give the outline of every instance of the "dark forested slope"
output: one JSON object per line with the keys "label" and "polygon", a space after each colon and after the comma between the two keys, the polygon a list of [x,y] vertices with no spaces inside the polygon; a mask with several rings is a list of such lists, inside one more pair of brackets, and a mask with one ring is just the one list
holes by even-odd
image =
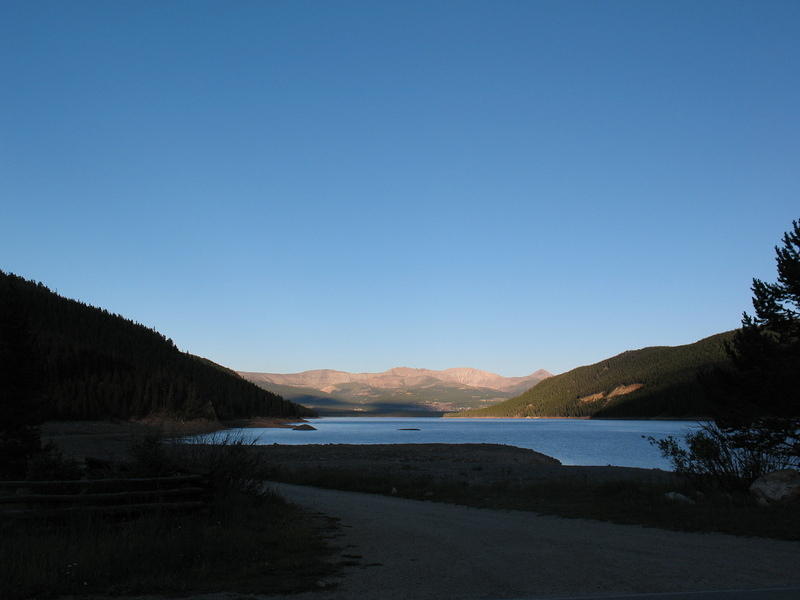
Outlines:
{"label": "dark forested slope", "polygon": [[35,391],[24,395],[40,404],[43,419],[80,419],[133,418],[159,414],[182,418],[228,419],[255,416],[273,416],[292,417],[310,415],[311,411],[251,384],[231,370],[199,357],[179,351],[172,341],[156,331],[107,311],[59,296],[43,285],[0,271],[0,393],[9,396],[22,385]]}
{"label": "dark forested slope", "polygon": [[488,408],[457,413],[457,416],[478,417],[595,417],[618,418],[683,417],[709,415],[709,405],[697,375],[704,370],[727,363],[725,343],[732,338],[733,332],[727,332],[709,337],[692,344],[673,347],[652,347],[626,352],[592,365],[577,368],[566,373],[548,378],[521,395]]}

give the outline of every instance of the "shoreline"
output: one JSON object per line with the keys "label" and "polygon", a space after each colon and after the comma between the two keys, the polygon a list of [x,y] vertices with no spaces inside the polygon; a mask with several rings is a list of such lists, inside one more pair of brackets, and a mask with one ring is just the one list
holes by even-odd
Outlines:
{"label": "shoreline", "polygon": [[131,446],[137,442],[153,436],[171,438],[177,438],[195,435],[216,433],[238,428],[291,428],[296,425],[308,422],[302,418],[292,419],[280,417],[265,417],[227,421],[215,421],[204,419],[184,421],[161,417],[152,417],[144,419],[127,421],[111,420],[85,421],[47,421],[41,424],[40,431],[42,445],[52,443],[62,451],[66,457],[82,460],[88,457],[121,462],[129,457]]}
{"label": "shoreline", "polygon": [[[180,439],[203,434],[216,434],[224,438],[228,435],[238,436],[235,429],[292,429],[302,424],[314,423],[318,418],[257,417],[257,418],[216,421],[204,420],[180,421],[172,419],[154,418],[138,421],[51,421],[42,425],[41,434],[43,444],[52,443],[61,449],[65,456],[81,460],[87,457],[113,461],[124,461],[130,457],[131,448],[149,437]],[[381,451],[377,447],[383,444],[351,444],[355,448],[360,446],[362,450],[351,450],[346,454],[351,457],[358,453],[361,460],[372,460],[368,455]],[[276,446],[317,447],[312,437],[302,443],[276,444]],[[440,448],[447,446],[454,449],[459,455],[466,446],[476,448],[475,444],[440,444]],[[332,466],[337,464],[336,452],[331,451],[322,459]],[[394,447],[411,446],[421,446],[404,442],[389,445]],[[342,444],[327,444],[331,447],[337,446],[341,448]],[[542,418],[543,423],[554,418]],[[434,462],[440,459],[429,456]],[[397,417],[398,422],[402,422],[403,418]],[[494,419],[490,417],[480,417],[484,419]],[[517,446],[505,446],[513,449]]]}
{"label": "shoreline", "polygon": [[292,419],[286,418],[260,417],[254,417],[256,418],[230,420],[226,421],[220,421],[221,426],[221,430],[239,428],[291,428],[296,425],[308,423],[308,419],[314,419],[320,417],[309,417]]}

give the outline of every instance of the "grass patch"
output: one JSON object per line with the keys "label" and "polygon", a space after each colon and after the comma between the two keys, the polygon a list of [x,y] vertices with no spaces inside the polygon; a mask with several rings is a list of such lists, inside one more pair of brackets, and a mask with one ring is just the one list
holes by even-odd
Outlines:
{"label": "grass patch", "polygon": [[322,559],[326,554],[325,545],[304,514],[275,496],[254,497],[243,494],[234,494],[214,503],[208,514],[150,516],[123,522],[86,516],[59,522],[5,522],[0,533],[0,562],[3,566],[0,578],[0,597],[12,600],[98,592],[125,594],[160,592],[228,591],[269,593],[290,592],[313,588],[317,580],[331,573],[331,567]]}
{"label": "grass patch", "polygon": [[131,463],[114,469],[114,476],[127,472],[137,476],[184,471],[204,472],[214,484],[212,498],[206,511],[183,514],[151,514],[127,520],[85,514],[45,520],[0,521],[0,598],[8,600],[102,593],[119,595],[157,593],[184,593],[221,591],[264,594],[297,592],[319,588],[319,581],[335,574],[336,568],[329,560],[332,551],[325,541],[323,528],[331,528],[330,520],[311,516],[272,493],[264,493],[254,482],[258,474],[248,472],[246,445],[232,441],[207,450],[200,461],[196,455],[188,456],[173,452],[172,445],[158,445],[151,439],[142,440]]}
{"label": "grass patch", "polygon": [[[484,485],[438,482],[430,477],[399,477],[397,473],[364,477],[353,471],[327,469],[323,471],[296,472],[276,470],[270,475],[276,480],[335,489],[392,495],[414,499],[446,502],[484,508],[524,510],[573,518],[587,518],[623,524],[633,524],[680,531],[711,532],[789,540],[800,540],[800,503],[761,508],[747,493],[732,493],[710,490],[701,491],[687,486],[680,487],[625,481],[592,484],[573,482],[552,482],[515,486],[502,484]],[[675,490],[692,499],[693,504],[684,504],[668,499],[664,494]]]}

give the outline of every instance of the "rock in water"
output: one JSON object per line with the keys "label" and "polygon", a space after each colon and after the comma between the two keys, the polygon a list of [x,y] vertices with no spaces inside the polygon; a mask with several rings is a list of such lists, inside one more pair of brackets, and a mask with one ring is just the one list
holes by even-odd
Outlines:
{"label": "rock in water", "polygon": [[293,430],[302,431],[307,431],[316,430],[316,428],[308,424],[304,424],[292,427]]}
{"label": "rock in water", "polygon": [[800,499],[800,472],[793,469],[784,469],[769,473],[760,477],[753,482],[749,489],[751,494],[757,499],[758,503],[764,506],[776,503],[785,503]]}

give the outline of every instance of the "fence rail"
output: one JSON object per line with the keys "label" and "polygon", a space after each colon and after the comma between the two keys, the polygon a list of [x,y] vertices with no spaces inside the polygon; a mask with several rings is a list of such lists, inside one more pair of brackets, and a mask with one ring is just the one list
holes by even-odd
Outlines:
{"label": "fence rail", "polygon": [[0,517],[23,518],[54,517],[85,513],[103,515],[132,516],[146,512],[170,511],[175,512],[188,512],[207,508],[210,494],[208,483],[201,475],[183,475],[170,477],[60,481],[0,481]]}

